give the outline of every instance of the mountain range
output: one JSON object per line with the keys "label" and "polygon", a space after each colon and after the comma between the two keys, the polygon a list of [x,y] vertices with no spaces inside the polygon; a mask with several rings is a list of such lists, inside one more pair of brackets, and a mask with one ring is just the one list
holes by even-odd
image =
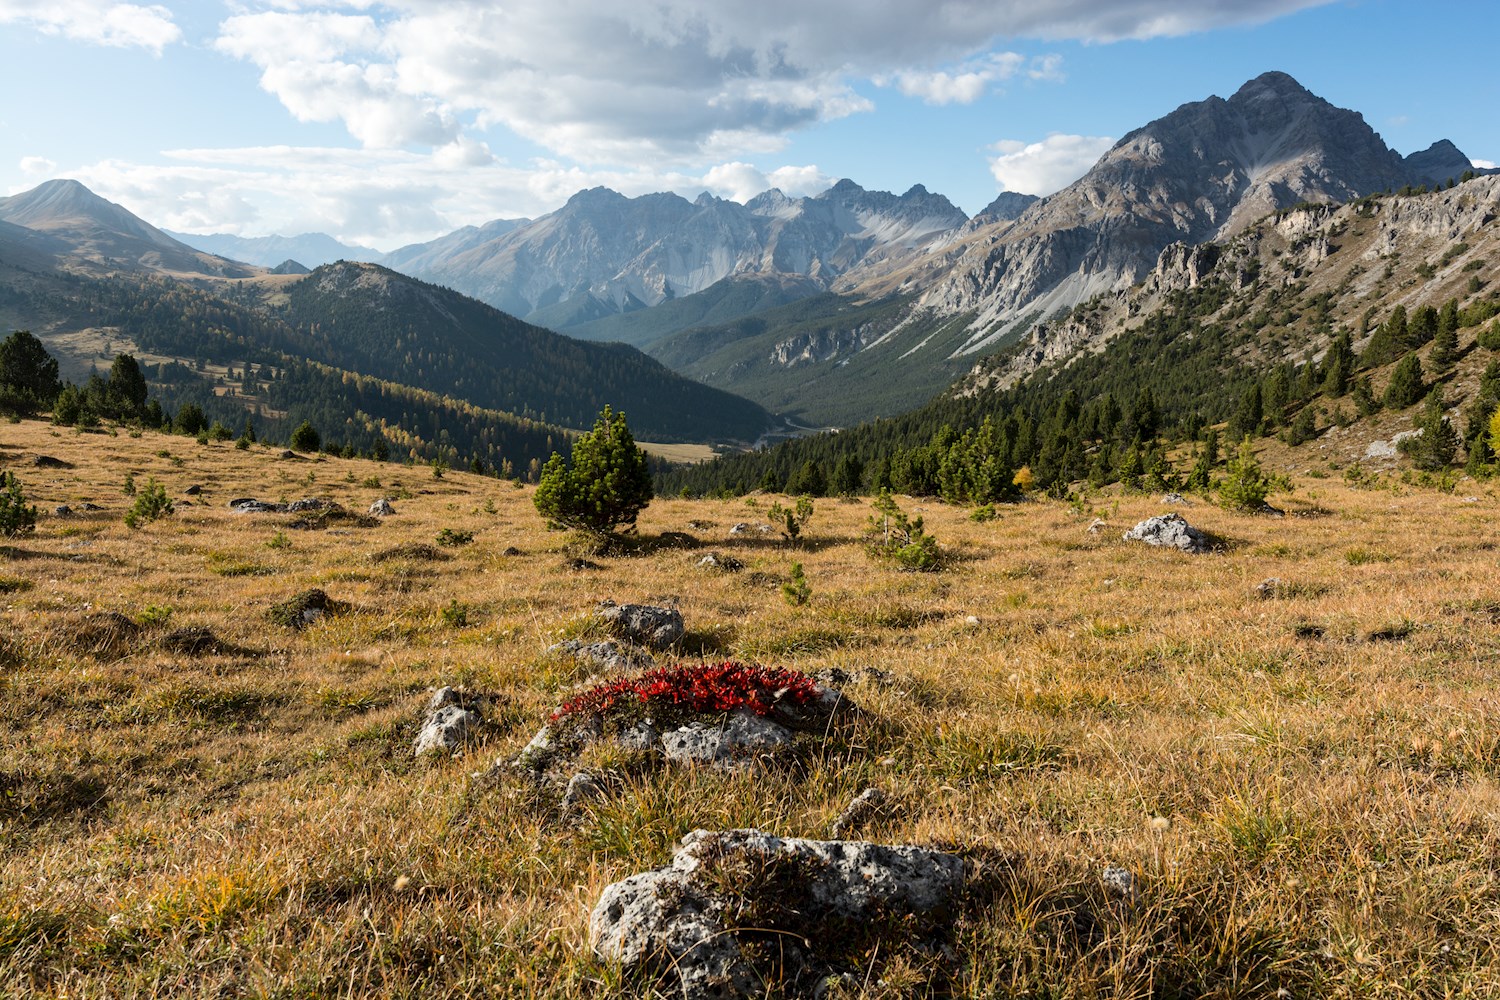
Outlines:
{"label": "mountain range", "polygon": [[[1280,72],[1251,79],[1232,96],[1188,103],[1124,136],[1081,179],[1045,199],[1006,191],[973,218],[919,184],[901,195],[868,191],[848,179],[813,197],[793,198],[773,189],[740,204],[704,194],[691,201],[670,193],[629,198],[601,187],[580,192],[556,211],[536,219],[500,219],[380,256],[376,263],[327,265],[323,259],[367,253],[315,234],[292,238],[173,237],[65,180],[0,201],[0,288],[0,322],[29,322],[22,298],[66,294],[45,275],[129,276],[186,280],[292,330],[311,331],[337,313],[339,335],[309,353],[322,362],[428,391],[482,394],[478,404],[580,424],[555,392],[546,399],[478,393],[474,385],[500,386],[508,359],[489,330],[544,327],[593,340],[628,342],[692,380],[726,392],[707,411],[690,407],[654,427],[672,437],[754,439],[774,411],[802,425],[846,425],[911,409],[943,389],[987,355],[1014,349],[1038,327],[1101,295],[1122,292],[1148,276],[1168,246],[1231,239],[1267,215],[1307,203],[1345,203],[1373,193],[1445,184],[1475,169],[1466,156],[1446,140],[1404,158],[1388,147],[1358,113],[1332,106]],[[310,288],[340,291],[321,300],[322,315],[298,311]],[[360,324],[380,333],[394,357],[360,344]],[[478,367],[444,367],[473,347]],[[245,264],[209,253],[203,246],[256,259]],[[489,304],[487,314],[436,284]],[[716,411],[735,416],[726,424],[703,424]],[[646,359],[610,347],[612,363],[628,358]],[[729,393],[763,407],[745,410]],[[542,385],[526,373],[515,384]],[[574,386],[581,399],[604,399]]]}
{"label": "mountain range", "polygon": [[[587,427],[606,404],[627,412],[644,440],[751,443],[777,423],[760,405],[675,374],[632,347],[575,340],[517,319],[463,295],[369,263],[342,261],[312,270],[261,267],[224,259],[186,246],[75,181],[57,180],[0,201],[0,325],[31,329],[58,355],[65,375],[80,383],[115,351],[132,352],[159,375],[159,391],[178,405],[191,402],[233,424],[247,411],[273,427],[316,417],[336,439],[370,448],[377,438],[409,443],[418,457],[430,458],[449,447],[497,466],[502,458],[522,468],[532,459],[543,460],[570,432]],[[498,444],[503,437],[533,450],[501,455]]]}
{"label": "mountain range", "polygon": [[505,220],[397,251],[384,264],[467,293],[544,326],[591,339],[626,340],[682,372],[813,424],[845,424],[900,411],[941,389],[979,356],[1019,340],[1033,322],[1142,279],[1168,244],[1228,238],[1267,214],[1304,202],[1342,202],[1371,193],[1446,182],[1474,169],[1469,159],[1446,139],[1405,158],[1390,149],[1357,112],[1334,107],[1283,73],[1268,71],[1229,96],[1188,103],[1124,136],[1079,180],[1046,199],[1006,192],[970,220],[944,198],[918,186],[901,195],[867,191],[847,179],[814,198],[790,198],[772,189],[741,205],[704,194],[693,203],[670,193],[629,199],[601,188],[578,193],[561,209],[535,220]]}
{"label": "mountain range", "polygon": [[293,262],[309,269],[342,260],[369,262],[381,260],[385,255],[373,248],[347,244],[323,233],[306,233],[294,236],[243,237],[227,234],[196,235],[163,230],[165,234],[177,241],[200,251],[273,269]]}

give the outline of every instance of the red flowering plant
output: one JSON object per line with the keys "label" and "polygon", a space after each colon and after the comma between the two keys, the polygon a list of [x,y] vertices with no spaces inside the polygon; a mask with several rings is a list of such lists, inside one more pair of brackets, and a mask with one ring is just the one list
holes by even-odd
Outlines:
{"label": "red flowering plant", "polygon": [[633,678],[624,678],[596,686],[565,701],[549,718],[554,723],[568,717],[584,719],[596,716],[605,721],[624,722],[637,720],[644,715],[675,718],[691,714],[722,714],[741,708],[762,716],[772,715],[780,706],[805,706],[819,700],[819,689],[811,677],[796,671],[728,661],[657,668]]}

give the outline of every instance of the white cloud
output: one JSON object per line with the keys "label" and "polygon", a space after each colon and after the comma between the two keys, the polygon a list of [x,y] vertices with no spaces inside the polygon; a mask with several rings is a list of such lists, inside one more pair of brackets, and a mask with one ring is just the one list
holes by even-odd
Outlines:
{"label": "white cloud", "polygon": [[1475,168],[1488,170],[1496,168],[1496,163],[1488,160],[1471,158],[1471,162]]}
{"label": "white cloud", "polygon": [[28,156],[20,159],[18,165],[22,172],[34,176],[49,176],[55,171],[57,164],[52,160],[39,156]]}
{"label": "white cloud", "polygon": [[1176,34],[1265,20],[1328,0],[1019,0],[934,0],[919,11],[898,0],[767,0],[753,5],[708,0],[658,0],[650,4],[597,0],[513,0],[502,5],[478,0],[245,0],[222,26],[217,47],[262,69],[261,84],[301,120],[338,121],[370,148],[452,144],[464,129],[502,125],[558,154],[590,162],[702,164],[777,149],[791,130],[869,110],[871,104],[854,89],[861,80],[885,80],[930,103],[969,103],[1001,81],[1021,74],[1028,80],[1060,80],[1058,57],[990,51],[999,39],[1029,37],[1102,41]]}
{"label": "white cloud", "polygon": [[981,59],[969,61],[955,73],[906,70],[896,74],[894,81],[903,94],[920,98],[928,104],[943,105],[955,103],[966,104],[973,103],[986,93],[994,83],[1012,78],[1025,65],[1026,59],[1022,54],[1011,52],[989,54]]}
{"label": "white cloud", "polygon": [[1066,186],[1086,173],[1115,142],[1113,138],[1053,133],[1040,142],[1028,143],[1016,140],[1001,140],[991,147],[997,155],[990,159],[991,172],[1004,190],[1046,196]]}
{"label": "white cloud", "polygon": [[180,40],[181,34],[169,9],[159,5],[141,5],[100,0],[0,0],[0,24],[12,23],[29,24],[46,34],[59,34],[73,40],[107,46],[148,48],[159,56],[164,47]]}
{"label": "white cloud", "polygon": [[792,197],[806,196],[822,192],[832,185],[834,180],[813,165],[780,167],[768,174],[749,164],[741,162],[732,162],[711,167],[702,177],[702,187],[718,196],[743,203],[773,187]]}

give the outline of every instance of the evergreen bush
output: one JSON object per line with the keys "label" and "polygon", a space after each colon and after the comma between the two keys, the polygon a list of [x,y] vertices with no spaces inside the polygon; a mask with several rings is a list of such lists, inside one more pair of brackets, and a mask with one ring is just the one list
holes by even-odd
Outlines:
{"label": "evergreen bush", "polygon": [[1229,509],[1245,511],[1257,511],[1264,508],[1271,485],[1256,459],[1250,439],[1247,435],[1241,443],[1237,457],[1229,462],[1226,477],[1218,486],[1220,504]]}
{"label": "evergreen bush", "polygon": [[139,491],[131,508],[124,517],[125,524],[134,530],[144,522],[153,521],[161,517],[172,514],[175,509],[173,502],[166,494],[164,487],[153,478],[148,478],[147,484]]}
{"label": "evergreen bush", "polygon": [[34,531],[38,512],[36,506],[28,506],[25,501],[25,496],[18,479],[12,472],[0,472],[0,533],[7,537],[12,537],[28,532]]}
{"label": "evergreen bush", "polygon": [[551,525],[603,534],[622,526],[633,526],[638,515],[653,499],[653,486],[645,454],[636,445],[623,415],[606,406],[589,432],[579,436],[573,443],[569,462],[555,451],[542,469],[534,501],[537,510]]}

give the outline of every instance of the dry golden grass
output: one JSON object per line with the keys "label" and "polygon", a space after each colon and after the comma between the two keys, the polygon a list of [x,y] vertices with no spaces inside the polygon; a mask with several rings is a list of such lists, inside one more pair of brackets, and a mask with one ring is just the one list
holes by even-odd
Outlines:
{"label": "dry golden grass", "polygon": [[[1500,657],[1495,492],[1466,482],[1457,495],[1302,479],[1283,519],[1234,514],[1200,503],[1182,512],[1228,544],[1221,554],[1193,557],[1124,544],[1119,532],[1162,508],[1151,497],[1023,504],[978,524],[964,510],[908,500],[954,559],[942,573],[909,575],[870,560],[860,539],[869,504],[820,501],[801,550],[727,536],[769,502],[656,500],[641,518],[642,550],[573,571],[563,536],[546,532],[526,490],[474,476],[350,460],[277,460],[277,451],[163,436],[79,435],[31,422],[0,428],[0,458],[41,508],[92,501],[102,512],[42,519],[35,534],[5,540],[0,576],[6,626],[0,649],[0,994],[9,997],[444,997],[650,995],[588,957],[586,918],[603,885],[663,861],[687,829],[756,826],[784,835],[825,836],[844,804],[871,783],[896,801],[862,836],[950,846],[971,858],[976,876],[954,932],[961,957],[945,987],[960,996],[1487,996],[1499,992],[1500,725],[1494,679]],[[896,682],[848,692],[872,714],[827,751],[761,777],[680,770],[635,775],[573,827],[517,776],[482,783],[471,776],[519,749],[584,672],[544,653],[604,599],[681,602],[692,653],[803,668],[879,666]],[[461,684],[492,699],[480,746],[463,759],[419,764],[409,753],[428,688]],[[377,526],[292,530],[293,515],[233,514],[228,499],[328,497],[357,512],[390,495],[399,513]],[[132,532],[123,525],[125,474],[164,483],[178,511]],[[270,624],[270,606],[314,586],[344,607],[300,632]],[[927,977],[912,955],[870,955],[870,994],[911,995]],[[671,530],[746,562],[739,574],[698,569],[701,551],[649,544]],[[1132,903],[1110,898],[1099,875],[1108,863],[1134,870],[1141,891]],[[192,626],[212,630],[218,650],[174,653],[165,635]],[[794,559],[804,564],[813,599],[794,609],[778,593]],[[471,545],[435,546],[441,529],[474,532]],[[74,463],[73,469],[33,469],[38,452]],[[1256,583],[1283,580],[1279,597],[1257,598]]]}

